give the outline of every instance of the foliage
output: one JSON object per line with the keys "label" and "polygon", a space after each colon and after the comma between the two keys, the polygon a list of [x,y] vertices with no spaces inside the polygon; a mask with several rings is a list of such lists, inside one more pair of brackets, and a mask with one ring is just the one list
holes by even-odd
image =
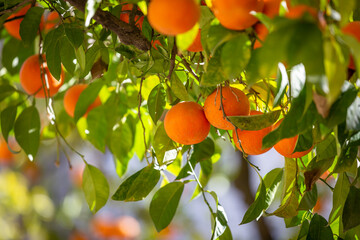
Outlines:
{"label": "foliage", "polygon": [[[345,7],[340,0],[319,1],[293,0],[292,4],[307,4],[316,9],[321,17],[316,20],[306,13],[302,18],[290,19],[284,16],[285,9],[280,9],[280,16],[270,18],[260,12],[255,15],[271,30],[260,48],[252,48],[257,37],[253,27],[241,31],[229,30],[222,26],[207,6],[201,6],[201,19],[189,32],[173,36],[159,34],[153,30],[146,17],[148,1],[134,0],[128,2],[136,3],[144,17],[141,30],[137,29],[134,21],[119,23],[119,32],[114,31],[106,17],[109,12],[112,18],[118,18],[123,4],[110,0],[88,1],[82,10],[77,4],[83,1],[43,0],[27,12],[20,26],[21,41],[12,37],[5,31],[1,31],[2,43],[2,68],[0,72],[1,132],[6,141],[14,137],[30,161],[36,161],[41,141],[55,137],[61,150],[66,146],[80,156],[86,164],[83,175],[83,188],[90,210],[95,213],[106,203],[109,196],[118,201],[140,201],[155,191],[149,207],[149,213],[158,232],[166,228],[174,217],[184,189],[188,183],[195,180],[197,184],[193,197],[201,195],[209,208],[213,222],[212,239],[232,239],[226,214],[215,192],[206,189],[219,153],[217,139],[224,138],[231,144],[231,135],[226,131],[212,131],[202,143],[189,146],[178,144],[167,137],[163,122],[167,109],[181,101],[196,101],[202,105],[209,94],[229,85],[242,90],[250,100],[252,109],[262,111],[262,115],[228,117],[235,129],[256,130],[270,126],[283,117],[281,125],[263,139],[263,148],[272,147],[283,139],[298,136],[295,153],[314,148],[310,153],[299,159],[285,158],[284,169],[274,169],[262,177],[258,172],[258,168],[244,157],[259,175],[260,183],[253,203],[246,212],[240,224],[245,224],[263,217],[274,215],[284,219],[287,226],[301,226],[299,239],[359,239],[360,212],[357,202],[359,191],[358,147],[360,143],[360,113],[357,69],[360,69],[360,43],[353,37],[342,33],[341,29],[346,23],[360,19],[358,2],[351,0]],[[59,80],[63,68],[66,73],[65,83],[54,97],[41,99],[25,94],[19,82],[19,72],[22,64],[28,57],[44,52],[50,73]],[[135,155],[149,165],[126,179],[122,179],[117,190],[112,192],[102,172],[86,162],[86,157],[65,140],[72,130],[76,130],[84,141],[88,141],[101,152],[111,151],[119,178],[126,173],[129,162]],[[315,182],[328,180],[320,177],[327,170],[337,179],[334,187],[329,186],[333,193],[332,211],[328,219],[312,211],[318,197]],[[76,105],[74,119],[66,114],[62,102],[66,90],[78,83],[86,83],[90,86],[82,92]],[[49,30],[42,30],[40,16],[56,10],[60,14],[58,26]],[[0,24],[4,23],[11,13],[23,1],[6,1],[0,4]],[[195,38],[199,27],[201,31],[201,42],[205,51],[193,53],[185,50]],[[84,115],[88,107],[98,95],[103,104]],[[129,41],[121,34],[124,29],[131,29],[133,35]],[[280,206],[270,213],[270,206],[279,196]],[[351,58],[355,63],[356,70],[347,68]],[[154,40],[160,43],[150,48]],[[215,207],[209,203],[209,198],[215,202]],[[198,166],[200,177],[194,169]],[[45,115],[50,121],[42,121]]]}

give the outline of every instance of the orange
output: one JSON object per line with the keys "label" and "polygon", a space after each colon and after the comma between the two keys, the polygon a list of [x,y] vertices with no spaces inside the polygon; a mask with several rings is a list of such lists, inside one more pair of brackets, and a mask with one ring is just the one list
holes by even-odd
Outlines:
{"label": "orange", "polygon": [[151,26],[161,34],[173,36],[179,34],[186,32],[192,28],[198,21],[200,17],[200,7],[195,0],[151,0],[148,9],[148,19]]}
{"label": "orange", "polygon": [[[245,94],[240,90],[236,88],[228,87],[222,87],[222,103],[226,116],[230,116],[249,115],[250,111],[250,105],[248,100]],[[204,110],[206,117],[210,123],[215,127],[220,129],[229,130],[233,130],[233,125],[224,118],[223,111],[221,108],[220,89],[217,89],[206,98],[204,105]]]}
{"label": "orange", "polygon": [[262,42],[265,41],[266,36],[267,38],[268,32],[269,32],[267,28],[264,24],[260,23],[259,23],[255,25],[255,31],[257,35],[257,37],[262,41],[260,42],[257,38],[254,44],[254,49],[258,48],[262,46]]}
{"label": "orange", "polygon": [[60,18],[59,14],[55,11],[51,12],[47,15],[45,22],[44,28],[45,30],[49,30],[52,29],[60,23]]}
{"label": "orange", "polygon": [[[4,26],[8,33],[15,38],[21,40],[21,37],[19,32],[20,28],[20,23],[22,22],[23,18],[18,18],[20,19],[12,20],[10,21],[5,23]],[[27,11],[31,8],[31,5],[27,5],[21,9],[16,13],[11,14],[8,19],[13,19],[11,18],[19,17],[25,15]]]}
{"label": "orange", "polygon": [[279,15],[280,4],[282,0],[264,0],[264,5],[263,10],[262,12],[269,17],[272,18],[278,15]]}
{"label": "orange", "polygon": [[42,78],[41,76],[39,55],[34,55],[25,60],[20,70],[20,82],[22,86],[26,93],[30,95],[35,95],[36,98],[44,98],[45,96],[50,97],[56,94],[63,83],[64,79],[64,73],[62,70],[61,76],[59,81],[54,78],[51,74],[47,66],[45,55],[43,55],[43,69],[46,74],[49,89],[47,89],[46,79],[43,74]]}
{"label": "orange", "polygon": [[264,3],[263,0],[212,0],[212,9],[214,14],[218,19],[223,26],[229,29],[236,30],[243,30],[250,27],[256,23],[258,19],[250,13],[251,11],[260,12],[263,10]]}
{"label": "orange", "polygon": [[[342,28],[342,32],[345,34],[353,36],[355,38],[360,42],[360,21],[354,21],[349,23]],[[352,56],[350,57],[349,68],[355,70],[355,66],[353,57]]]}
{"label": "orange", "polygon": [[[89,86],[86,84],[79,84],[71,87],[67,90],[64,96],[64,107],[69,116],[74,117],[75,109],[76,105],[81,93]],[[89,111],[94,108],[102,104],[99,97],[97,97],[93,103],[89,106],[85,114],[83,115],[86,117]]]}
{"label": "orange", "polygon": [[290,19],[297,19],[302,17],[305,13],[309,13],[315,19],[317,19],[317,10],[309,6],[305,5],[297,5],[293,7],[289,7],[289,11],[287,12],[285,16]]}
{"label": "orange", "polygon": [[202,106],[195,102],[181,102],[173,106],[167,113],[164,120],[164,127],[167,134],[172,140],[178,143],[186,145],[196,144],[202,142],[207,136],[210,130],[210,124],[206,118],[203,110]]}
{"label": "orange", "polygon": [[[274,146],[275,150],[280,154],[285,157],[292,158],[299,158],[304,156],[309,153],[312,149],[313,147],[305,151],[299,152],[294,152],[297,143],[298,137],[298,135],[295,136],[290,138],[286,138],[281,140],[277,143]],[[282,121],[282,119],[281,119],[274,125],[274,129],[275,129],[279,126]]]}
{"label": "orange", "polygon": [[[128,23],[130,22],[130,13],[132,10],[134,5],[132,4],[124,4],[122,7],[122,12],[124,12],[120,14],[120,20],[125,22]],[[142,25],[144,20],[144,16],[140,16],[136,15],[134,19],[135,24],[140,30],[142,29]],[[138,7],[137,9],[140,11],[140,10]]]}
{"label": "orange", "polygon": [[6,142],[1,135],[0,140],[0,163],[6,163],[11,162],[12,158],[13,160],[13,155],[11,151],[8,148],[8,146]]}
{"label": "orange", "polygon": [[201,43],[201,31],[199,28],[198,33],[192,44],[189,46],[187,50],[193,52],[198,52],[203,51],[203,47]]}
{"label": "orange", "polygon": [[[260,130],[253,131],[237,129],[238,136],[239,138],[237,138],[236,133],[237,132],[233,131],[233,138],[236,146],[241,152],[242,150],[238,140],[240,139],[241,145],[246,154],[253,155],[258,155],[266,152],[272,148],[268,148],[264,149],[262,147],[262,141],[265,136],[272,131],[272,126],[268,127]],[[249,115],[259,115],[264,113],[258,111],[252,110]]]}

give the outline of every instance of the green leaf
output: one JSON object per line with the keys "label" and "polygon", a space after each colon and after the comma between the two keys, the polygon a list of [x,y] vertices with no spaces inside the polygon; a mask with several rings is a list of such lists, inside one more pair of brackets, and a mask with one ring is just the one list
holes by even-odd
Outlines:
{"label": "green leaf", "polygon": [[346,173],[341,173],[338,178],[333,192],[332,210],[329,216],[329,224],[333,223],[334,222],[338,219],[340,218],[340,222],[342,222],[341,218],[342,218],[343,209],[345,204],[346,198],[347,197],[350,190],[350,183]]}
{"label": "green leaf", "polygon": [[359,131],[360,129],[360,98],[358,97],[357,96],[354,102],[353,102],[347,110],[346,121],[346,129],[350,130]]}
{"label": "green leaf", "polygon": [[343,146],[342,150],[339,157],[337,161],[337,163],[333,171],[337,173],[347,171],[351,171],[353,165],[357,157],[358,150],[358,146],[353,146],[347,147],[349,146]]}
{"label": "green leaf", "polygon": [[308,235],[307,234],[306,240],[310,240],[327,239],[333,239],[333,235],[332,231],[325,218],[324,219],[321,215],[315,214],[312,218],[309,226]]}
{"label": "green leaf", "polygon": [[343,53],[341,47],[333,37],[327,36],[326,35],[324,43],[324,61],[325,71],[328,82],[327,91],[324,92],[327,93],[327,99],[330,106],[334,102],[339,95],[341,91],[341,87],[343,84],[347,76],[347,65],[346,58]]}
{"label": "green leaf", "polygon": [[[220,203],[217,195],[215,192],[211,191],[210,194],[214,199],[216,203],[216,211],[214,214],[210,208],[210,210],[212,213],[214,220],[215,223],[213,229],[213,233],[211,239],[211,240],[215,240],[222,236],[225,232],[228,237],[229,233],[225,230],[230,228],[228,226],[228,221],[226,213],[224,209]],[[231,238],[228,239],[232,239],[232,237],[230,233],[230,235]]]}
{"label": "green leaf", "polygon": [[240,34],[224,44],[221,51],[221,64],[224,71],[229,79],[233,79],[239,76],[244,70],[250,58],[251,54],[251,42],[247,34],[243,33],[245,34]]}
{"label": "green leaf", "polygon": [[17,105],[12,105],[8,107],[1,112],[1,128],[2,134],[6,142],[8,141],[8,137],[9,133],[12,129],[13,128],[17,113]]}
{"label": "green leaf", "polygon": [[250,222],[262,216],[263,210],[266,206],[266,188],[264,184],[263,179],[261,179],[260,185],[259,185],[257,193],[254,201],[246,212],[240,224],[245,224]]}
{"label": "green leaf", "polygon": [[87,117],[87,139],[99,150],[104,153],[105,153],[106,139],[108,126],[106,125],[108,124],[107,120],[108,119],[103,116],[106,114],[106,108],[102,106],[98,106],[90,111]]}
{"label": "green leaf", "polygon": [[0,87],[0,102],[2,101],[13,94],[15,92],[15,88],[10,85],[6,84],[1,84]]}
{"label": "green leaf", "polygon": [[37,109],[33,105],[23,110],[21,114],[18,117],[15,122],[14,128],[15,138],[18,143],[25,152],[30,160],[34,160],[38,150],[40,141],[40,117]]}
{"label": "green leaf", "polygon": [[80,47],[83,42],[84,38],[84,34],[82,29],[77,27],[75,27],[70,24],[64,24],[65,30],[65,34],[70,42],[73,46],[75,48],[76,48]]}
{"label": "green leaf", "polygon": [[80,95],[75,107],[74,117],[74,121],[77,122],[86,112],[88,108],[95,100],[97,98],[100,91],[104,84],[102,81],[98,81],[91,83],[88,87],[83,90]]}
{"label": "green leaf", "polygon": [[160,174],[159,170],[154,169],[154,165],[149,165],[134,174],[125,180],[119,187],[112,197],[113,200],[122,201],[139,201],[144,199],[151,192],[158,182],[160,178]]}
{"label": "green leaf", "polygon": [[73,47],[67,38],[63,37],[62,39],[61,37],[60,56],[62,63],[65,68],[69,73],[74,74],[76,64],[74,64],[74,61],[76,58],[75,52]]}
{"label": "green leaf", "polygon": [[33,42],[38,33],[42,15],[44,11],[44,8],[38,7],[31,7],[26,13],[25,18],[21,21],[20,25],[20,29],[19,31],[22,41],[29,45]]}
{"label": "green leaf", "polygon": [[301,225],[297,240],[303,239],[303,238],[307,236],[309,229],[309,222],[306,220],[305,219],[302,223],[302,225]]}
{"label": "green leaf", "polygon": [[297,162],[293,159],[289,158],[285,158],[285,179],[284,192],[280,207],[272,213],[271,214],[271,215],[275,215],[279,217],[286,218],[294,217],[298,214],[298,210],[297,210],[299,202],[298,203],[298,198],[299,194],[296,186],[297,174],[297,167],[298,169]]}
{"label": "green leaf", "polygon": [[150,210],[149,208],[150,215],[155,226],[158,232],[159,232],[168,226],[172,220],[174,216],[178,206],[182,193],[184,189],[184,183],[180,182],[171,182],[158,190],[155,194],[150,204]]}
{"label": "green leaf", "polygon": [[305,192],[305,193],[302,198],[298,207],[298,210],[308,210],[313,208],[316,204],[318,196],[317,192],[317,188],[315,184],[314,187],[309,191]]}
{"label": "green leaf", "polygon": [[[5,41],[2,51],[2,56],[7,56],[1,58],[2,63],[8,72],[12,75],[18,74],[22,65],[23,62],[30,56],[35,54],[34,46],[33,44],[27,45],[22,41],[20,41],[14,38],[11,38],[7,41]],[[5,85],[1,83],[1,87],[0,89]],[[0,97],[0,101],[2,96],[2,94],[1,93]],[[1,89],[0,92],[2,92]]]}
{"label": "green leaf", "polygon": [[357,188],[353,186],[350,186],[350,189],[345,202],[342,215],[342,220],[344,231],[346,231],[359,225],[360,223],[360,206],[358,200],[359,202],[360,196],[360,189]]}
{"label": "green leaf", "polygon": [[[209,160],[215,152],[215,145],[212,139],[207,137],[205,140],[199,143],[194,145],[194,149],[191,156],[189,160],[193,168],[195,168],[195,165],[199,162],[201,162]],[[176,180],[178,180],[186,177],[189,176],[189,171],[191,171],[191,167],[187,163],[182,169],[178,176],[177,176]]]}
{"label": "green leaf", "polygon": [[[85,56],[79,55],[79,57],[77,57],[80,64],[80,66],[82,66],[81,62],[85,62],[84,66],[83,71],[80,76],[81,77],[85,77],[90,71],[94,63],[100,52],[101,48],[98,43],[94,43],[90,48],[86,50]],[[77,52],[82,50],[82,47],[80,47],[75,51]],[[78,58],[81,57],[81,60]]]}
{"label": "green leaf", "polygon": [[94,166],[90,165],[91,164],[86,163],[85,168],[83,174],[83,179],[82,186],[85,196],[86,200],[91,211],[95,213],[103,207],[106,203],[108,199],[109,195],[109,185],[106,178],[100,170]]}
{"label": "green leaf", "polygon": [[264,182],[266,189],[266,197],[264,210],[267,210],[271,204],[274,200],[275,199],[275,195],[280,185],[282,179],[283,173],[283,169],[281,168],[275,168],[265,175],[263,182]]}
{"label": "green leaf", "polygon": [[208,61],[208,65],[206,67],[206,71],[201,80],[201,85],[204,86],[213,86],[221,83],[227,79],[224,70],[221,65],[221,50],[219,49],[212,58]]}
{"label": "green leaf", "polygon": [[273,125],[279,117],[281,112],[282,111],[279,110],[275,111],[258,115],[242,116],[229,116],[230,121],[236,126],[240,129],[245,130],[252,130],[250,131],[260,130]]}
{"label": "green leaf", "polygon": [[209,31],[208,29],[208,34],[206,37],[206,42],[212,56],[218,48],[220,46],[224,43],[228,41],[237,35],[237,33],[231,30],[225,28],[219,24],[217,25],[213,24],[215,25],[210,26]]}
{"label": "green leaf", "polygon": [[46,61],[50,72],[53,76],[55,78],[59,81],[62,69],[61,63],[60,48],[60,41],[57,41],[49,47],[46,52]]}
{"label": "green leaf", "polygon": [[166,102],[166,93],[164,88],[161,83],[160,83],[152,89],[149,95],[148,100],[148,109],[151,117],[155,124],[156,124],[162,115],[163,112],[165,108]]}
{"label": "green leaf", "polygon": [[178,75],[179,74],[175,72],[175,74],[172,74],[171,79],[171,89],[175,96],[178,98],[183,101],[187,101],[190,100],[190,97],[185,86],[183,84],[181,80],[179,79]]}
{"label": "green leaf", "polygon": [[156,131],[154,136],[153,145],[156,155],[158,162],[160,166],[164,164],[165,163],[169,163],[172,159],[173,161],[174,157],[165,157],[166,155],[165,153],[169,151],[176,151],[176,146],[174,142],[168,137],[165,131],[163,122],[158,127]]}
{"label": "green leaf", "polygon": [[134,144],[134,134],[132,130],[130,122],[129,122],[128,117],[125,123],[117,124],[112,128],[110,140],[111,141],[109,145],[111,151],[114,155],[116,157],[115,162],[117,175],[118,174],[120,178],[126,172],[129,160],[133,157],[133,153],[132,149]]}

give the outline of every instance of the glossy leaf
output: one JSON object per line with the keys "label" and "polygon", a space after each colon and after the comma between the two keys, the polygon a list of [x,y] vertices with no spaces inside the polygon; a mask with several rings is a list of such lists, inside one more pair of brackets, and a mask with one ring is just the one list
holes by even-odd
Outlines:
{"label": "glossy leaf", "polygon": [[166,102],[165,97],[166,99],[166,93],[164,87],[161,85],[163,84],[158,84],[157,86],[153,88],[149,95],[148,100],[148,107],[149,113],[155,125],[162,115],[163,112],[165,108]]}
{"label": "glossy leaf", "polygon": [[104,106],[100,106],[95,108],[90,111],[87,117],[87,139],[99,150],[104,153],[106,144],[107,131],[108,125],[107,118],[104,118],[106,108],[102,107]]}
{"label": "glossy leaf", "polygon": [[160,165],[160,166],[167,162],[168,162],[174,159],[174,157],[170,158],[165,158],[166,154],[167,151],[171,151],[175,150],[176,152],[176,146],[174,142],[168,137],[165,131],[163,122],[158,127],[155,133],[153,146],[156,154],[157,159]]}
{"label": "glossy leaf", "polygon": [[83,90],[80,95],[75,107],[74,117],[74,121],[77,122],[81,116],[82,117],[85,114],[88,108],[95,100],[98,96],[98,94],[103,86],[103,82],[102,81],[98,81],[96,82],[91,83],[93,84],[88,85],[88,87]]}
{"label": "glossy leaf", "polygon": [[230,239],[232,238],[231,233],[231,231],[229,236],[229,234],[226,230],[229,228],[228,223],[228,219],[225,211],[221,204],[220,205],[219,200],[217,195],[215,192],[211,191],[210,194],[214,199],[216,203],[216,212],[213,213],[214,222],[215,222],[213,230],[213,235],[212,233],[211,240],[219,239],[217,238],[221,237],[225,232],[226,234],[226,236]]}
{"label": "glossy leaf", "polygon": [[13,94],[15,91],[15,89],[10,85],[6,84],[2,84],[1,86],[0,84],[0,102],[2,101]]}
{"label": "glossy leaf", "polygon": [[23,110],[21,114],[18,117],[15,122],[14,128],[15,138],[18,143],[25,152],[30,160],[33,161],[38,151],[40,140],[40,117],[37,109],[33,105]]}
{"label": "glossy leaf", "polygon": [[175,214],[182,194],[184,189],[184,183],[180,182],[171,182],[158,190],[153,197],[151,202],[149,212],[150,210],[150,215],[155,226],[157,231],[159,232],[168,226],[172,220]]}
{"label": "glossy leaf", "polygon": [[321,215],[315,214],[312,218],[309,227],[308,234],[306,238],[306,240],[329,239],[333,239],[333,235],[332,231],[325,218],[324,219]]}
{"label": "glossy leaf", "polygon": [[357,188],[353,186],[350,186],[349,192],[347,196],[343,210],[342,217],[342,221],[344,229],[344,231],[346,231],[359,225],[360,223],[360,207],[358,203],[358,201],[360,198],[360,189]]}
{"label": "glossy leaf", "polygon": [[3,110],[2,109],[1,116],[1,130],[3,137],[7,143],[8,140],[9,132],[11,131],[14,126],[15,121],[17,113],[17,106],[10,105],[10,106]]}
{"label": "glossy leaf", "polygon": [[65,24],[64,27],[66,37],[67,37],[73,46],[74,48],[78,48],[82,43],[84,39],[84,35],[83,30],[77,27],[72,26],[69,24]]}
{"label": "glossy leaf", "polygon": [[279,110],[259,115],[243,116],[230,116],[229,118],[232,123],[240,129],[245,130],[252,130],[250,131],[259,130],[268,127],[274,124],[279,117],[281,112],[282,111]]}
{"label": "glossy leaf", "polygon": [[42,15],[44,11],[44,8],[38,7],[34,6],[36,7],[32,7],[27,11],[23,20],[20,24],[20,28],[19,32],[22,40],[23,41],[27,44],[31,44],[34,40],[37,34],[38,33]]}
{"label": "glossy leaf", "polygon": [[134,174],[125,180],[119,187],[112,197],[113,200],[122,201],[138,201],[142,200],[151,192],[158,182],[160,178],[160,174],[159,170],[154,169],[153,165],[149,165]]}
{"label": "glossy leaf", "polygon": [[342,218],[343,209],[345,204],[346,199],[350,190],[350,183],[346,173],[340,173],[333,192],[332,208],[331,212],[329,216],[329,222],[330,224],[334,222],[339,219],[341,220],[338,222],[342,222],[341,218]]}
{"label": "glossy leaf", "polygon": [[82,187],[85,195],[86,200],[91,211],[95,213],[103,207],[106,203],[108,199],[109,195],[109,185],[106,178],[100,170],[92,165],[86,163],[82,179],[83,179],[82,183]]}

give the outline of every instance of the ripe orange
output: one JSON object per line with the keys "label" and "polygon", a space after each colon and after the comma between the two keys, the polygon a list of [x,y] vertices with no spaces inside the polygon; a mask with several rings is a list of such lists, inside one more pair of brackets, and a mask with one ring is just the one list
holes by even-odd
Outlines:
{"label": "ripe orange", "polygon": [[[20,23],[22,22],[23,18],[18,18],[20,19],[13,20],[5,23],[4,26],[8,33],[15,38],[21,40],[21,37],[19,32],[20,28]],[[31,8],[31,4],[27,5],[21,9],[16,13],[11,14],[8,19],[13,19],[11,18],[19,17],[25,15],[27,11]]]}
{"label": "ripe orange", "polygon": [[[285,157],[292,158],[299,158],[304,156],[310,152],[313,148],[313,147],[305,151],[299,152],[294,152],[297,143],[298,137],[298,135],[295,136],[290,138],[286,138],[281,140],[277,143],[274,146],[275,150],[280,154]],[[273,129],[275,129],[279,126],[282,121],[282,119],[275,124]]]}
{"label": "ripe orange", "polygon": [[229,29],[236,30],[242,30],[252,26],[259,20],[249,12],[251,11],[260,12],[263,10],[264,2],[263,0],[212,0],[212,9],[214,14],[218,19],[223,26]]}
{"label": "ripe orange", "polygon": [[0,163],[6,163],[11,162],[13,158],[13,154],[12,153],[8,148],[6,141],[4,140],[2,136],[0,138]]}
{"label": "ripe orange", "polygon": [[269,17],[272,18],[278,15],[279,15],[280,4],[282,0],[264,0],[264,5],[263,10],[262,12]]}
{"label": "ripe orange", "polygon": [[[124,4],[122,7],[122,11],[123,13],[120,14],[120,20],[125,22],[128,23],[130,22],[130,13],[132,10],[134,5],[132,4]],[[140,16],[136,15],[134,19],[136,27],[137,26],[141,31],[142,29],[143,22],[144,20],[144,16]],[[140,11],[139,7],[138,10]],[[128,11],[126,12],[123,11]]]}
{"label": "ripe orange", "polygon": [[201,31],[199,28],[198,33],[192,44],[189,46],[187,50],[193,52],[198,52],[203,51],[203,47],[201,43]]}
{"label": "ripe orange", "polygon": [[[272,131],[272,126],[268,127],[260,130],[254,131],[252,131],[237,129],[238,136],[239,138],[237,138],[236,133],[237,132],[233,131],[233,139],[237,148],[241,151],[242,151],[238,141],[240,138],[242,148],[243,148],[244,152],[250,155],[258,155],[266,152],[272,148],[268,148],[264,149],[262,147],[262,141],[265,136]],[[252,110],[249,115],[259,115],[264,113],[258,111]]]}
{"label": "ripe orange", "polygon": [[51,12],[47,15],[45,22],[44,28],[45,30],[49,30],[52,29],[60,23],[60,18],[59,14],[55,11]]}
{"label": "ripe orange", "polygon": [[164,124],[165,130],[168,136],[174,141],[181,144],[187,145],[196,144],[202,142],[207,136],[210,130],[210,124],[206,118],[203,110],[202,106],[195,102],[181,102],[172,107],[167,113],[164,120]]}
{"label": "ripe orange", "polygon": [[138,238],[141,233],[141,228],[139,223],[134,217],[128,216],[122,216],[115,221],[117,236],[120,236],[125,239],[134,239]]}
{"label": "ripe orange", "polygon": [[200,17],[200,6],[193,0],[151,0],[148,9],[148,19],[151,26],[161,34],[173,36],[179,34],[183,33],[191,29],[196,23]]}
{"label": "ripe orange", "polygon": [[317,19],[317,10],[309,6],[305,5],[297,5],[293,7],[289,7],[289,11],[287,12],[285,16],[290,19],[297,19],[302,17],[305,13],[309,13],[315,19]]}
{"label": "ripe orange", "polygon": [[[250,105],[248,100],[245,94],[240,90],[236,88],[228,87],[222,87],[222,103],[226,116],[230,116],[249,115],[250,111]],[[204,105],[204,110],[206,117],[211,124],[215,127],[220,129],[229,130],[233,130],[233,125],[225,119],[223,115],[223,111],[221,108],[220,90],[218,88],[206,98]]]}
{"label": "ripe orange", "polygon": [[35,95],[36,98],[44,98],[45,96],[50,97],[56,94],[63,83],[64,79],[64,74],[63,70],[59,81],[54,78],[51,74],[47,66],[45,55],[42,56],[44,61],[43,65],[43,69],[46,73],[47,78],[49,86],[48,85],[49,89],[47,89],[46,85],[46,79],[43,75],[41,78],[40,62],[39,55],[34,55],[25,60],[20,70],[20,81],[23,88],[29,95]]}
{"label": "ripe orange", "polygon": [[[71,87],[67,90],[64,96],[64,107],[69,116],[74,117],[75,109],[76,105],[81,93],[86,89],[88,85],[86,84],[79,84]],[[94,108],[102,104],[99,97],[97,97],[93,103],[89,106],[85,114],[83,115],[86,117],[89,111]]]}
{"label": "ripe orange", "polygon": [[[350,35],[354,37],[360,42],[360,21],[354,21],[347,24],[342,28],[342,32],[345,34]],[[349,68],[355,70],[355,66],[353,57],[352,56],[350,57]]]}
{"label": "ripe orange", "polygon": [[262,42],[260,42],[257,38],[254,44],[254,49],[261,47],[263,42],[267,36],[269,31],[268,31],[267,27],[263,24],[261,23],[259,23],[255,25],[255,31],[257,35],[257,36]]}

